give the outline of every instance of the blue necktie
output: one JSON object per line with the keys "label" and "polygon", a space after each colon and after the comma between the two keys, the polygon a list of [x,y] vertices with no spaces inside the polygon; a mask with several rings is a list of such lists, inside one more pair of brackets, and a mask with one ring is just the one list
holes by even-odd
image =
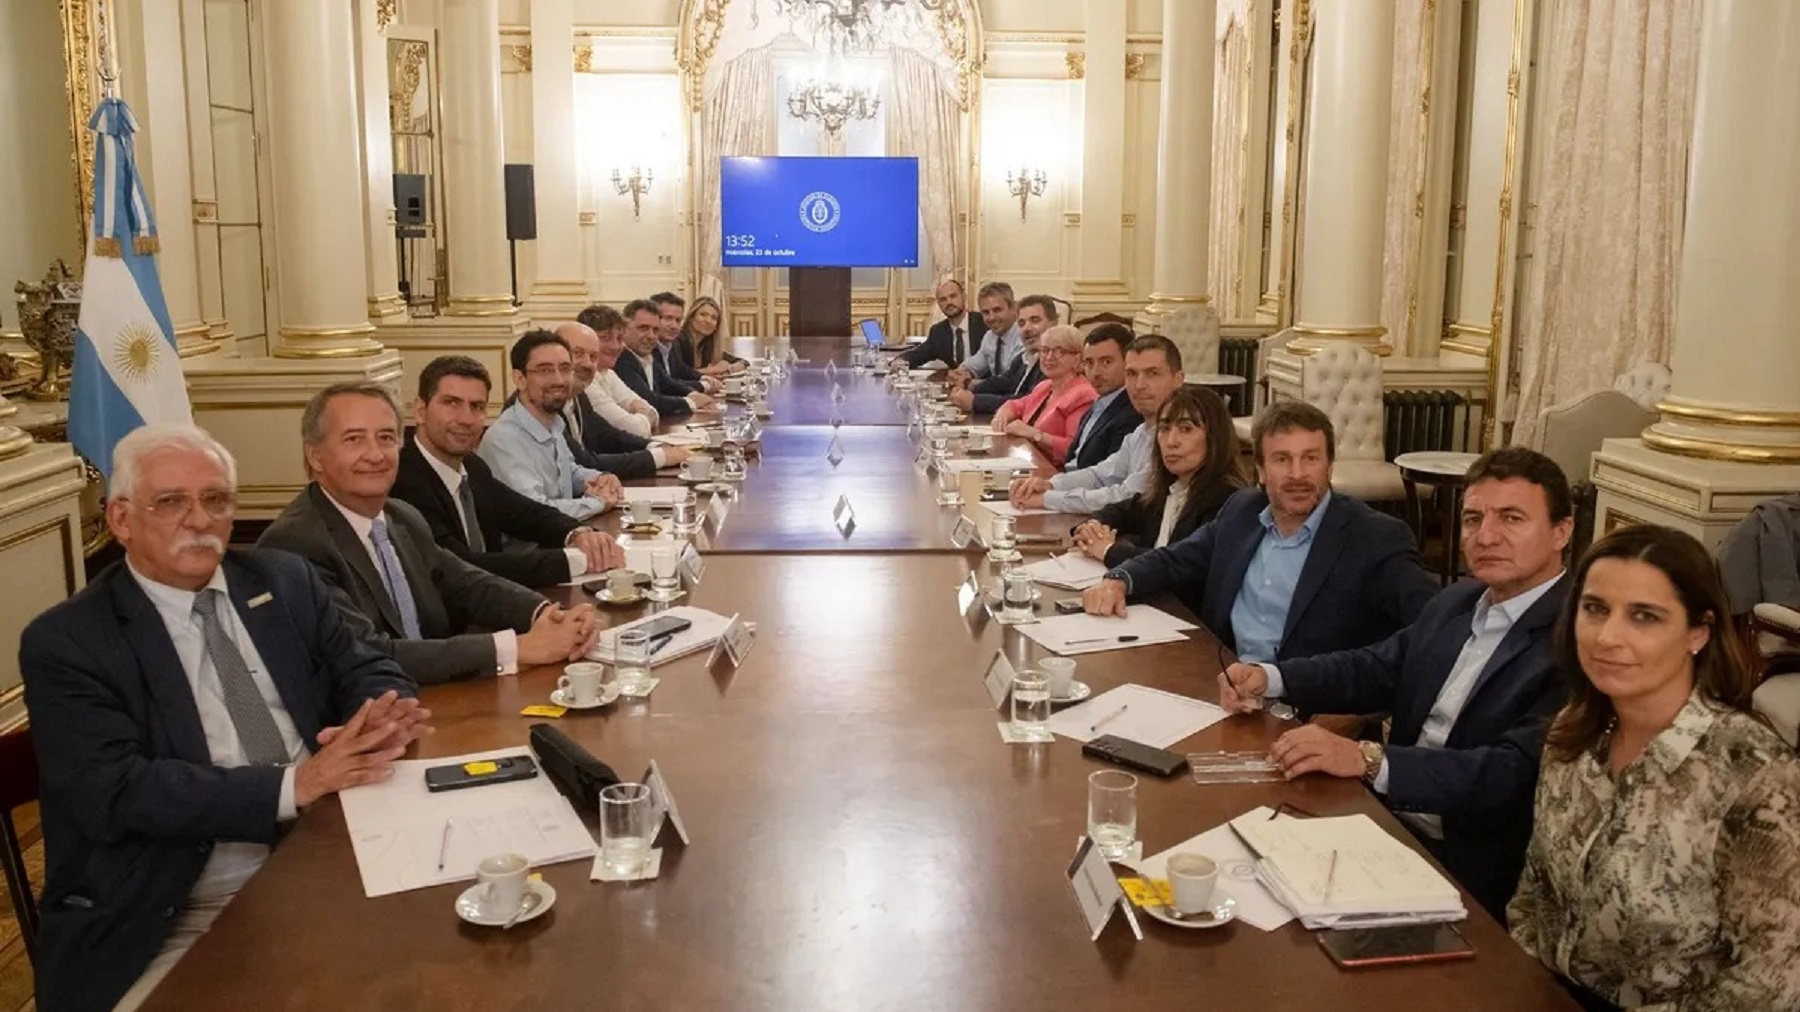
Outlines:
{"label": "blue necktie", "polygon": [[406,576],[388,532],[385,517],[379,516],[374,519],[370,537],[376,550],[381,578],[401,617],[403,633],[407,639],[422,639],[416,605]]}

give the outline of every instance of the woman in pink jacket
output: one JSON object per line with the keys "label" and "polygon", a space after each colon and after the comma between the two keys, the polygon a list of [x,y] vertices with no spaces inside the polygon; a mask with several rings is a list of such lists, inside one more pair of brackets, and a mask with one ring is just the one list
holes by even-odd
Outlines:
{"label": "woman in pink jacket", "polygon": [[1045,377],[1030,393],[1002,404],[993,417],[993,429],[1029,440],[1048,457],[1054,467],[1061,469],[1082,418],[1098,396],[1081,371],[1081,351],[1084,339],[1073,326],[1061,325],[1047,329],[1039,341],[1038,354]]}

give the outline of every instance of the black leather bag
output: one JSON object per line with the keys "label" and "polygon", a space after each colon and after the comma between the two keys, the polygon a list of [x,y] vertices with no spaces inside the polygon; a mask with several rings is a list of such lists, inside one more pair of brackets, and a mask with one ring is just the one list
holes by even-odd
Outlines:
{"label": "black leather bag", "polygon": [[621,782],[614,770],[557,728],[547,723],[538,723],[530,726],[529,743],[540,767],[555,786],[576,808],[589,814],[598,814],[599,792],[602,788]]}

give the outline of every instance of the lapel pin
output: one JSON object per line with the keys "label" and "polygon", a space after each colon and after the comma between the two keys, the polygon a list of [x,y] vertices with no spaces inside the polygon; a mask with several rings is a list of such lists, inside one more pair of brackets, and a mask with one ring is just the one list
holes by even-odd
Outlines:
{"label": "lapel pin", "polygon": [[266,592],[248,600],[247,607],[254,609],[273,600],[272,593]]}

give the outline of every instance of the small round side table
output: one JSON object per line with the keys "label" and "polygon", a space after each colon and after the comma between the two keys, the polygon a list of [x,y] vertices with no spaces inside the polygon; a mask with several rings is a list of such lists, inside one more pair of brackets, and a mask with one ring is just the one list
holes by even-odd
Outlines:
{"label": "small round side table", "polygon": [[1425,525],[1418,485],[1430,486],[1438,510],[1444,545],[1440,575],[1442,583],[1448,584],[1457,578],[1460,563],[1459,524],[1460,507],[1468,468],[1478,458],[1478,454],[1453,451],[1418,451],[1398,455],[1393,462],[1400,470],[1408,511],[1408,518],[1422,549],[1425,541]]}

